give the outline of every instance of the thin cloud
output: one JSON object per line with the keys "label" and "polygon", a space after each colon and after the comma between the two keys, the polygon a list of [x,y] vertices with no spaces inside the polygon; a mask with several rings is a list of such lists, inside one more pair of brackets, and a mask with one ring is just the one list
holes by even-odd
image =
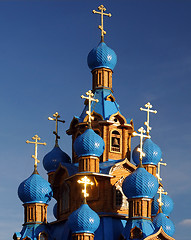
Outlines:
{"label": "thin cloud", "polygon": [[191,227],[191,219],[185,219],[178,224],[186,226]]}

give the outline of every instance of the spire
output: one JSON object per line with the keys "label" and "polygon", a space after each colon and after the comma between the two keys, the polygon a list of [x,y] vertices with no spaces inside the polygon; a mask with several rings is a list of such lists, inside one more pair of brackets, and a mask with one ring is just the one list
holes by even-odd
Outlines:
{"label": "spire", "polygon": [[162,181],[162,179],[160,175],[161,169],[160,171],[160,167],[161,165],[165,166],[168,164],[166,163],[161,162],[163,161],[162,158],[158,164],[157,172],[156,176],[158,180],[158,182]]}
{"label": "spire", "polygon": [[143,139],[146,138],[151,138],[150,135],[144,135],[145,131],[146,132],[143,127],[142,127],[138,129],[138,133],[139,132],[141,133],[139,134],[135,132],[133,132],[133,136],[139,136],[140,138],[140,146],[137,150],[140,154],[139,160],[140,158],[140,163],[139,167],[143,167],[142,164],[142,159],[145,155],[145,153],[143,151]]}
{"label": "spire", "polygon": [[35,161],[34,166],[34,173],[37,174],[38,174],[37,169],[37,164],[40,162],[37,158],[37,153],[38,155],[37,150],[37,146],[40,145],[46,145],[45,141],[44,143],[37,142],[40,141],[41,138],[37,135],[35,135],[35,136],[31,138],[36,141],[34,142],[28,140],[26,141],[27,145],[28,143],[35,144],[35,155],[32,155],[32,159],[33,157]]}
{"label": "spire", "polygon": [[147,127],[147,134],[148,136],[151,129],[152,129],[149,124],[150,124],[149,121],[149,113],[155,113],[156,115],[157,111],[155,110],[149,110],[153,107],[152,106],[149,101],[146,105],[145,103],[145,107],[148,109],[145,109],[141,107],[140,110],[142,111],[146,111],[147,113],[147,121],[144,123]]}
{"label": "spire", "polygon": [[91,11],[95,14],[100,14],[101,18],[101,26],[100,24],[98,28],[101,30],[101,42],[104,42],[104,36],[106,33],[106,32],[103,27],[103,16],[107,16],[110,17],[112,16],[110,12],[109,14],[103,12],[107,10],[106,9],[103,5],[100,5],[98,8],[99,11],[100,9],[100,12],[95,10]]}
{"label": "spire", "polygon": [[86,110],[86,114],[87,114],[89,118],[88,119],[88,124],[90,128],[91,126],[91,120],[93,120],[93,117],[91,115],[91,103],[92,101],[96,102],[100,102],[99,101],[98,99],[94,99],[93,97],[94,95],[92,91],[90,89],[87,93],[86,91],[86,95],[89,97],[87,97],[83,95],[81,95],[82,100],[83,99],[87,99],[88,100],[89,108],[87,112]]}
{"label": "spire", "polygon": [[90,181],[90,179],[89,178],[85,176],[86,177],[84,177],[80,180],[76,181],[80,184],[83,184],[84,186],[84,190],[83,188],[82,192],[84,195],[84,203],[86,203],[86,197],[90,196],[89,195],[87,192],[87,186],[90,185],[94,185],[94,183]]}
{"label": "spire", "polygon": [[64,122],[66,121],[57,119],[61,117],[60,116],[57,111],[54,115],[53,113],[53,117],[54,117],[56,118],[48,117],[48,120],[51,120],[56,122],[56,128],[54,132],[53,130],[53,135],[54,133],[56,137],[55,142],[55,146],[58,146],[58,139],[60,139],[60,136],[58,134],[58,122],[66,123]]}

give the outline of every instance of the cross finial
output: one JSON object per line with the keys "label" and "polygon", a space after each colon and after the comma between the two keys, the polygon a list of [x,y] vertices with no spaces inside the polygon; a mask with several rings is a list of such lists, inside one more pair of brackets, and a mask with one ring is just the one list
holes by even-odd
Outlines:
{"label": "cross finial", "polygon": [[94,183],[90,181],[90,179],[89,178],[85,176],[86,177],[84,177],[80,180],[76,181],[79,183],[84,185],[84,190],[83,188],[82,192],[84,195],[84,199],[87,199],[85,198],[89,196],[89,194],[87,192],[87,185],[94,185]]}
{"label": "cross finial", "polygon": [[89,108],[87,112],[86,110],[86,114],[89,116],[88,119],[89,126],[91,126],[91,120],[93,120],[93,117],[91,115],[91,103],[92,101],[96,102],[100,102],[99,101],[98,99],[94,99],[93,97],[94,95],[92,91],[90,89],[87,93],[86,91],[86,94],[88,97],[83,96],[85,95],[81,95],[82,100],[83,99],[87,99],[89,104]]}
{"label": "cross finial", "polygon": [[100,24],[98,28],[101,30],[101,41],[104,42],[104,36],[106,33],[106,32],[103,27],[103,16],[106,16],[111,17],[111,13],[104,13],[105,10],[106,12],[106,8],[102,5],[101,4],[98,8],[99,11],[100,9],[100,12],[95,10],[91,11],[95,14],[96,12],[96,14],[100,14],[101,16],[101,26]]}
{"label": "cross finial", "polygon": [[55,146],[58,146],[58,139],[60,139],[60,136],[58,134],[58,122],[66,123],[64,122],[66,121],[57,119],[61,117],[60,116],[57,111],[54,115],[53,113],[53,117],[54,117],[56,118],[48,117],[48,120],[52,120],[56,122],[56,127],[54,132],[53,130],[53,135],[54,133],[56,137],[55,142]]}
{"label": "cross finial", "polygon": [[162,194],[167,195],[168,193],[164,191],[165,190],[161,187],[160,186],[157,192],[158,194],[159,192],[159,198],[157,200],[159,204],[159,210],[161,213],[162,209],[162,204],[163,206],[162,198]]}
{"label": "cross finial", "polygon": [[41,138],[37,135],[35,135],[35,136],[31,138],[36,141],[33,142],[28,140],[26,141],[27,145],[28,143],[35,144],[35,155],[32,155],[32,159],[33,157],[35,161],[34,166],[34,172],[37,173],[37,163],[41,162],[37,159],[37,146],[40,145],[46,145],[45,141],[44,143],[38,142],[38,140],[39,142]]}
{"label": "cross finial", "polygon": [[156,114],[158,112],[155,110],[151,110],[152,106],[149,101],[146,105],[145,103],[145,107],[148,109],[145,109],[141,107],[140,110],[142,111],[146,111],[147,113],[147,121],[144,123],[147,127],[147,135],[149,135],[149,131],[152,129],[149,124],[149,113],[151,113],[151,112]]}
{"label": "cross finial", "polygon": [[158,182],[162,181],[162,179],[160,175],[161,170],[160,169],[160,168],[161,165],[165,166],[168,164],[166,163],[161,162],[164,160],[162,159],[161,159],[158,164],[156,178],[157,176]]}
{"label": "cross finial", "polygon": [[143,139],[146,138],[152,138],[148,135],[144,135],[145,131],[146,132],[143,127],[142,127],[138,129],[138,133],[139,132],[141,133],[139,134],[135,132],[133,132],[133,136],[139,136],[140,138],[140,146],[137,150],[140,154],[140,167],[142,167],[142,159],[145,155],[145,153],[143,151]]}

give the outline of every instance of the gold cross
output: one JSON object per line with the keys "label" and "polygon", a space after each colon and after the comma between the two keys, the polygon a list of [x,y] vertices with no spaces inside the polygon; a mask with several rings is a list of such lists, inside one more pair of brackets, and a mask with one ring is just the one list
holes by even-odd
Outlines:
{"label": "gold cross", "polygon": [[138,129],[139,130],[137,131],[141,133],[139,134],[135,132],[133,132],[133,136],[139,136],[140,138],[140,146],[137,150],[140,154],[140,166],[142,166],[142,159],[145,155],[145,153],[143,151],[143,139],[146,138],[152,138],[148,135],[144,135],[145,131],[146,132],[143,127],[142,127]]}
{"label": "gold cross", "polygon": [[107,10],[106,9],[103,5],[100,5],[98,8],[99,11],[100,9],[100,12],[95,10],[91,11],[95,14],[96,12],[96,14],[100,14],[101,16],[101,26],[100,24],[98,28],[101,30],[101,41],[104,42],[104,34],[106,34],[106,32],[103,28],[103,16],[106,16],[111,17],[111,13],[108,14],[103,12]]}
{"label": "gold cross", "polygon": [[53,130],[53,135],[54,133],[56,137],[55,144],[57,147],[58,145],[58,139],[60,139],[60,136],[58,134],[58,122],[66,123],[64,122],[66,121],[57,119],[61,117],[60,116],[57,111],[54,115],[53,113],[53,117],[54,117],[56,118],[48,117],[48,120],[52,120],[56,122],[56,128],[54,132]]}
{"label": "gold cross", "polygon": [[145,103],[145,107],[148,109],[145,109],[141,107],[140,110],[142,111],[146,111],[147,113],[147,121],[144,123],[147,127],[147,135],[149,135],[149,131],[152,129],[149,125],[149,113],[151,112],[156,114],[158,112],[155,110],[151,110],[149,109],[153,107],[152,106],[149,101],[146,105]]}
{"label": "gold cross", "polygon": [[35,142],[32,142],[28,140],[26,141],[27,145],[28,143],[35,144],[35,155],[32,155],[32,159],[33,157],[35,161],[34,167],[36,172],[37,168],[37,163],[41,162],[37,159],[37,146],[40,145],[46,145],[45,141],[44,143],[37,142],[40,141],[41,138],[37,136],[39,135],[34,135],[36,136],[32,137],[33,140],[35,140]]}
{"label": "gold cross", "polygon": [[80,180],[76,181],[79,182],[77,183],[84,184],[84,190],[83,188],[82,192],[84,195],[84,199],[87,199],[85,198],[89,196],[89,194],[87,192],[87,185],[94,185],[94,183],[90,181],[90,179],[85,176],[85,177]]}
{"label": "gold cross", "polygon": [[91,120],[93,120],[93,117],[91,115],[91,103],[92,101],[99,102],[99,100],[98,99],[94,99],[93,97],[94,95],[90,89],[87,93],[86,91],[86,95],[89,97],[86,97],[82,95],[81,96],[82,99],[87,99],[89,104],[89,109],[90,110],[86,111],[86,113],[89,117],[88,120],[88,122],[91,127]]}
{"label": "gold cross", "polygon": [[161,169],[160,171],[160,167],[161,165],[165,166],[168,164],[166,163],[161,162],[164,160],[161,159],[158,164],[157,172],[156,176],[158,180],[158,182],[162,181],[162,179],[160,175]]}
{"label": "gold cross", "polygon": [[159,208],[161,209],[162,205],[164,205],[162,201],[162,194],[167,195],[168,193],[164,191],[165,190],[161,187],[160,186],[157,192],[158,194],[159,192],[159,198],[157,200],[159,204]]}

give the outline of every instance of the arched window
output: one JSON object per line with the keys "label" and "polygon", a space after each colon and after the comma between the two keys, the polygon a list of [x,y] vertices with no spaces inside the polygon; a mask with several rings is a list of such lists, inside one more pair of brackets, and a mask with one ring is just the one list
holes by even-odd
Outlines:
{"label": "arched window", "polygon": [[124,210],[129,209],[129,204],[127,198],[123,193],[122,188],[122,182],[123,184],[124,177],[122,177],[114,184],[113,189],[113,208],[116,209]]}
{"label": "arched window", "polygon": [[111,133],[110,140],[110,151],[113,152],[121,152],[121,138],[120,134],[117,130],[113,130]]}
{"label": "arched window", "polygon": [[62,192],[61,207],[61,213],[65,213],[69,211],[69,188],[68,184],[64,182],[62,188]]}
{"label": "arched window", "polygon": [[116,206],[118,207],[122,206],[123,198],[123,196],[120,190],[118,188],[116,191]]}
{"label": "arched window", "polygon": [[45,232],[41,232],[39,235],[38,240],[48,240],[48,237],[46,233]]}

